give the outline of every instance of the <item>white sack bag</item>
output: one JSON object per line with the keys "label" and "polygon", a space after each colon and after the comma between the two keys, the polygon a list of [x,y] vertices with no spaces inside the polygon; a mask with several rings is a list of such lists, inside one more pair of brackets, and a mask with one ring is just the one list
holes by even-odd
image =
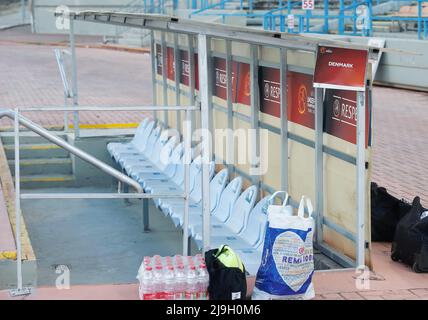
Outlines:
{"label": "white sack bag", "polygon": [[[268,207],[268,222],[265,237],[261,265],[257,273],[255,286],[252,299],[312,299],[315,295],[312,279],[314,270],[313,249],[314,219],[312,218],[313,208],[311,200],[302,195],[297,215],[291,215],[289,209],[281,209],[272,205]],[[305,205],[309,215],[305,218]],[[284,201],[287,205],[288,198]]]}

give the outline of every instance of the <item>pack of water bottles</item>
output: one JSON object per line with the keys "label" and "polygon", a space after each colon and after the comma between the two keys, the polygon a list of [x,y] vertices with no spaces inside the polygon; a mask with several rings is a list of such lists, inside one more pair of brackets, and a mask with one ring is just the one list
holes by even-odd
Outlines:
{"label": "pack of water bottles", "polygon": [[139,269],[137,277],[139,281],[139,294],[140,300],[208,300],[208,294],[209,276],[204,259],[200,253],[194,256],[183,256],[179,255],[163,257],[156,255],[152,257],[145,256]]}

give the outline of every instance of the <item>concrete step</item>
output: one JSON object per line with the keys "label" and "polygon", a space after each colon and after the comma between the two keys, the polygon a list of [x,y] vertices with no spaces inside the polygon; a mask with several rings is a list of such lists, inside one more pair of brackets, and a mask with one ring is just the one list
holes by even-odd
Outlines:
{"label": "concrete step", "polygon": [[[24,159],[57,158],[65,158],[69,157],[69,152],[54,144],[46,143],[37,143],[33,144],[20,144],[20,158]],[[7,159],[11,160],[15,158],[15,149],[14,144],[5,144],[4,147]]]}
{"label": "concrete step", "polygon": [[21,188],[26,189],[51,188],[64,187],[70,187],[75,186],[75,179],[73,175],[69,174],[43,174],[39,175],[24,175],[20,177]]}
{"label": "concrete step", "polygon": [[[20,161],[20,171],[22,175],[29,175],[52,174],[60,174],[67,175],[72,173],[72,160],[69,158],[61,158],[39,159],[24,159]],[[8,160],[9,167],[11,172],[13,176],[15,172],[15,164],[14,160]]]}

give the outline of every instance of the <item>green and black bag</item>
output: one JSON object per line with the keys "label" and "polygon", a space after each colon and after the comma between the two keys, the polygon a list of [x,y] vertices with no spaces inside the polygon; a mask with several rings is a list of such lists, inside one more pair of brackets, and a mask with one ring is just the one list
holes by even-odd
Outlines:
{"label": "green and black bag", "polygon": [[208,291],[210,300],[242,300],[246,299],[247,288],[245,268],[238,255],[229,247],[223,244],[220,248],[210,250],[205,253],[205,259],[209,276],[209,284]]}

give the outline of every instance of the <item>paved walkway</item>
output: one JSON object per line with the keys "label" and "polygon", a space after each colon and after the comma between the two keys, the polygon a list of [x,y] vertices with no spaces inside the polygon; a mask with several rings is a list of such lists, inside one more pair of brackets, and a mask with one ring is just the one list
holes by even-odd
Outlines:
{"label": "paved walkway", "polygon": [[[316,272],[314,276],[314,285],[316,293],[315,300],[428,300],[428,274],[415,274],[407,267],[401,264],[392,262],[388,255],[390,244],[377,243],[373,245],[373,252],[372,256],[374,265],[374,270],[378,272],[373,275],[368,285],[365,289],[356,287],[356,275],[353,271],[323,272]],[[132,283],[133,284],[110,285],[79,285],[73,286],[68,290],[59,290],[54,287],[39,287],[32,295],[25,297],[11,298],[7,290],[0,291],[0,300],[5,299],[55,299],[59,300],[76,299],[103,299],[134,300],[138,299],[138,284]],[[254,278],[248,280],[248,292],[251,294],[254,283]]]}
{"label": "paved walkway", "polygon": [[[12,29],[0,32],[0,108],[10,108],[22,106],[63,106],[64,102],[62,84],[54,54],[55,46],[19,44],[10,41],[55,42],[66,42],[67,36],[44,36],[38,35],[31,37]],[[150,55],[100,49],[77,48],[78,87],[79,105],[122,106],[150,105],[152,95]],[[120,123],[140,122],[145,114],[140,112],[81,112],[81,124]],[[46,126],[63,125],[63,112],[33,112],[30,117],[33,121]],[[90,43],[99,40],[99,37],[79,37],[79,43]],[[7,120],[8,124],[3,120],[0,125],[11,125],[11,121]],[[24,31],[29,28],[17,28]]]}

